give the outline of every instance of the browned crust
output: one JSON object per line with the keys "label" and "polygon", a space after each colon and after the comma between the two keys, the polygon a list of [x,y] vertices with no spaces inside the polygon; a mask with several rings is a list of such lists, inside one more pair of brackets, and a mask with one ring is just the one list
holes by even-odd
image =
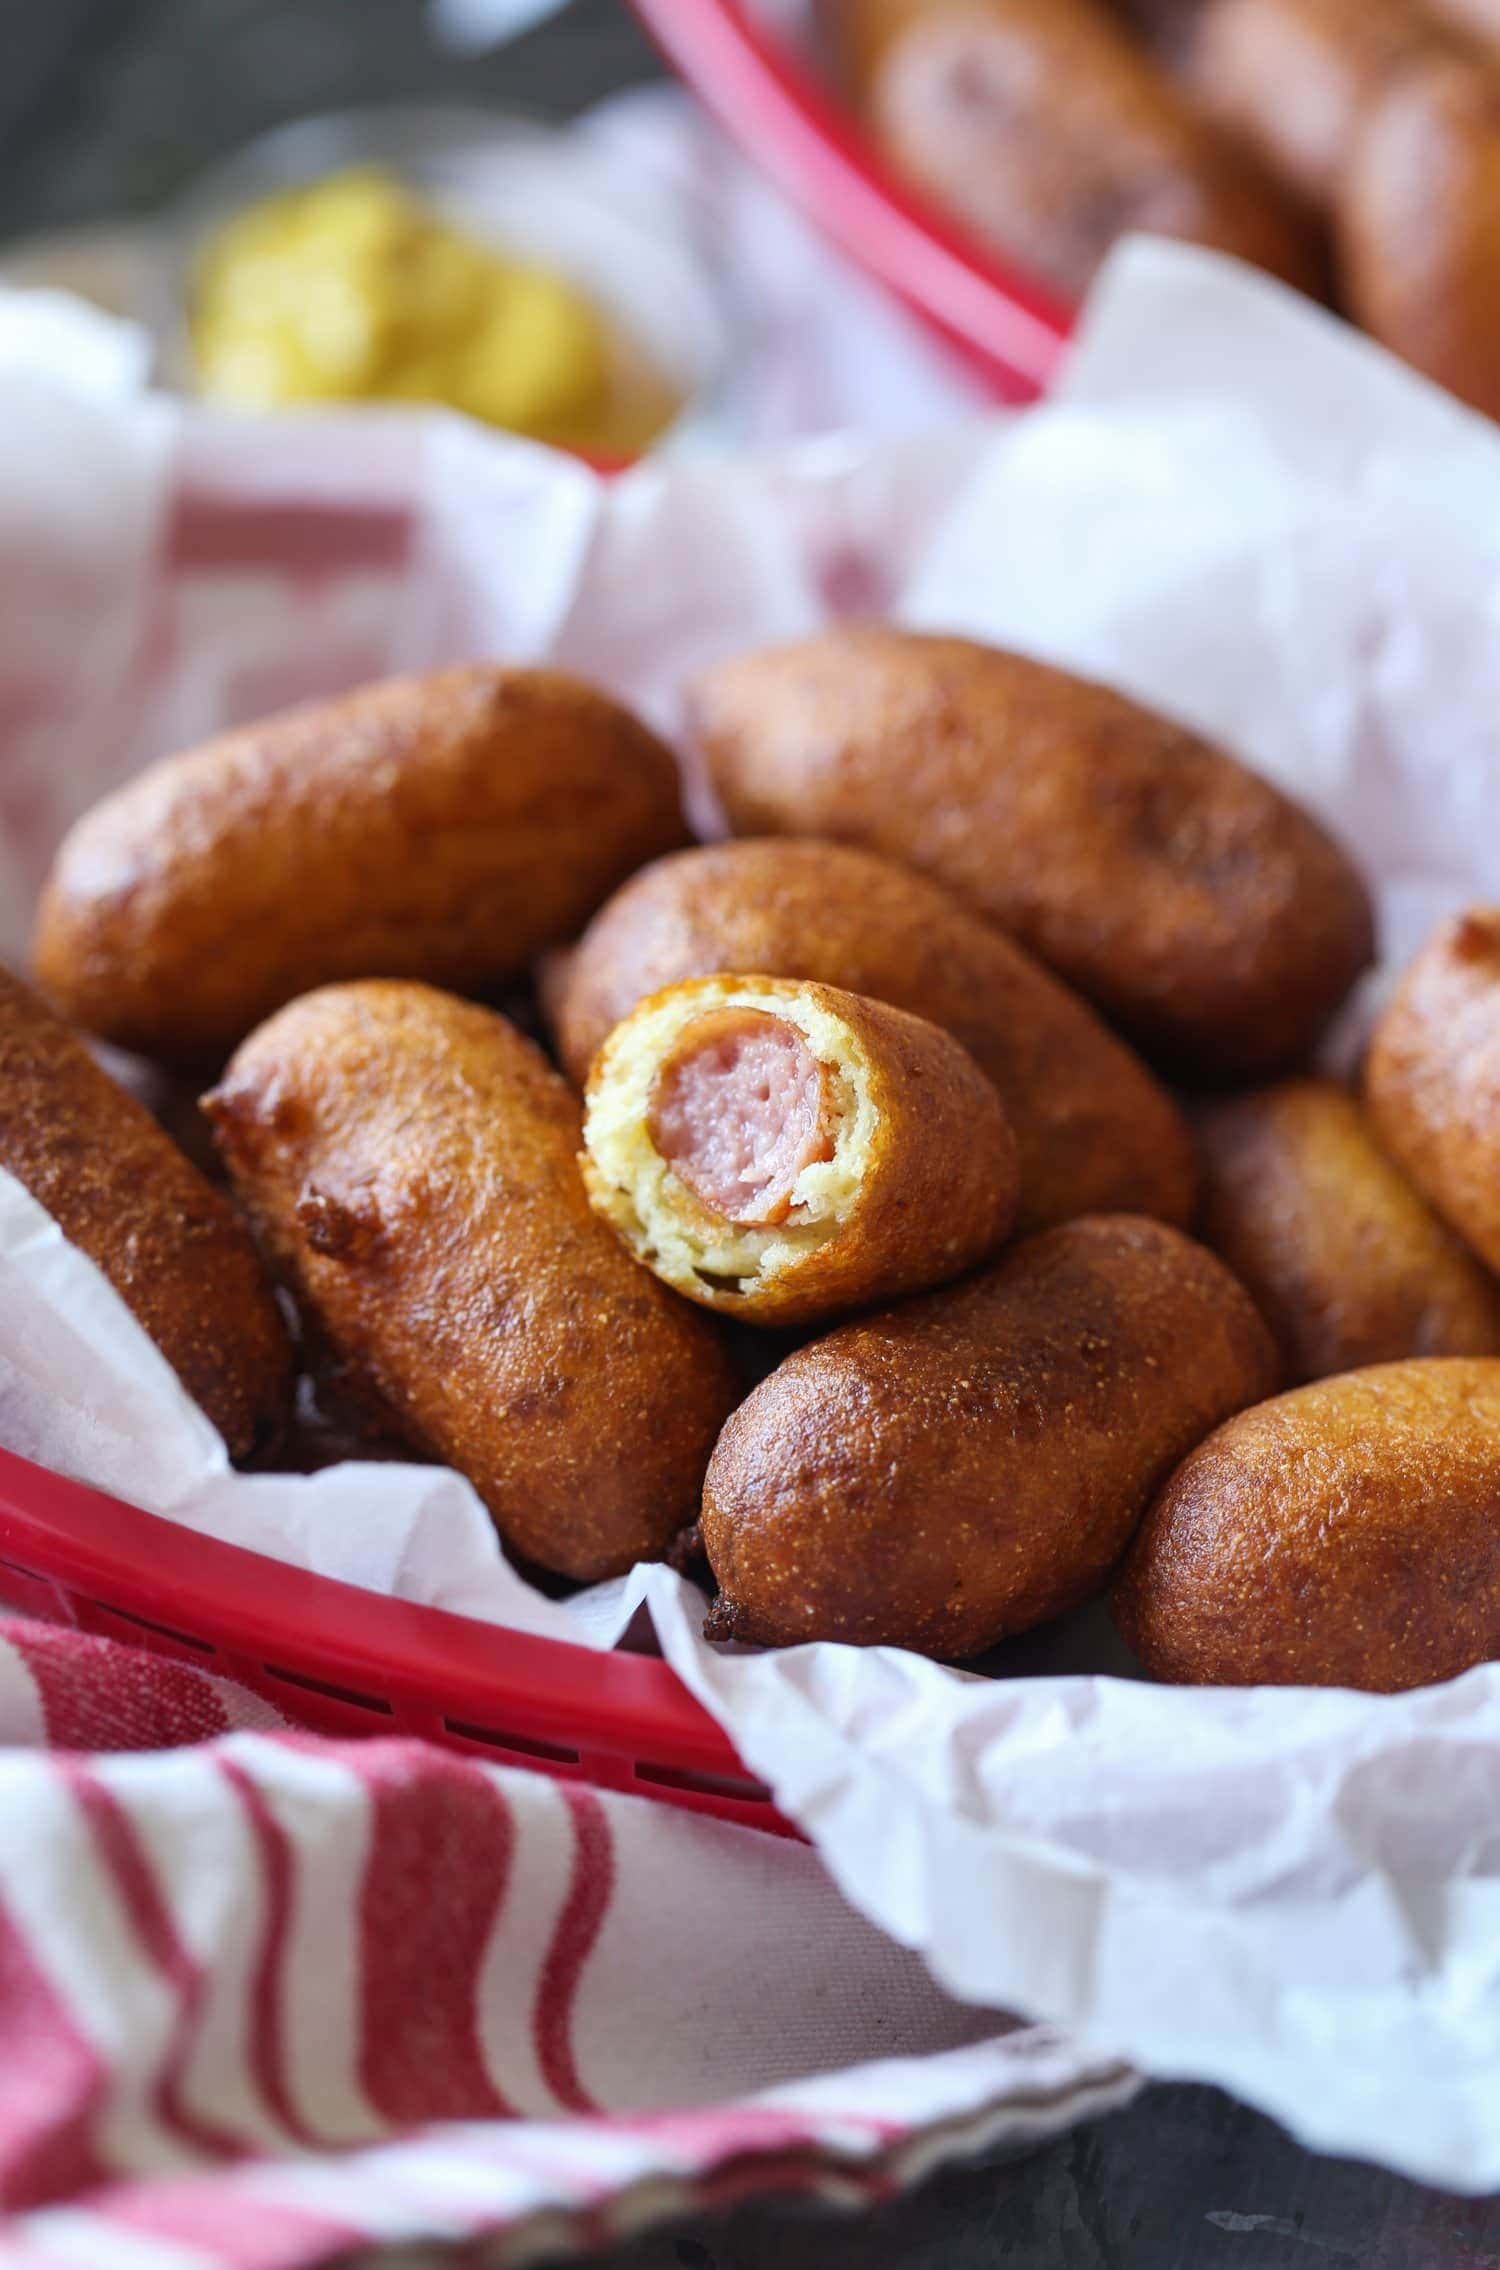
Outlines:
{"label": "browned crust", "polygon": [[860,111],[868,104],[877,69],[895,41],[922,15],[931,12],[935,0],[814,0],[814,15],[826,59],[839,90]]}
{"label": "browned crust", "polygon": [[144,1107],[106,1076],[79,1039],[12,976],[0,970],[0,1166],[22,1183],[74,1245],[100,1269],[239,1459],[274,1442],[288,1412],[293,1367],[291,1346],[268,1277],[240,1218],[167,1137]]}
{"label": "browned crust", "polygon": [[[962,1047],[938,1028],[894,1008],[823,985],[756,975],[742,979],[771,1001],[805,1002],[837,1021],[863,1054],[878,1122],[857,1196],[839,1230],[803,1258],[743,1291],[700,1280],[689,1297],[745,1321],[780,1327],[809,1326],[857,1308],[945,1283],[993,1255],[1013,1226],[1018,1188],[1016,1145],[997,1093]],[[701,995],[706,1007],[718,1005],[718,981],[705,978],[666,989],[641,1005],[641,1014]],[[629,1043],[635,1024],[630,1019],[600,1055],[590,1080],[590,1095],[610,1076],[616,1042]]]}
{"label": "browned crust", "polygon": [[1276,1374],[1270,1340],[1247,1298],[1216,1259],[1174,1230],[1138,1217],[1092,1217],[1024,1242],[988,1272],[962,1285],[846,1326],[791,1355],[725,1425],[704,1486],[702,1535],[725,1601],[710,1630],[775,1645],[817,1639],[902,1645],[944,1659],[962,1659],[1075,1604],[1102,1584],[1151,1494],[1185,1451],[1232,1411],[1270,1391]]}
{"label": "browned crust", "polygon": [[1357,1099],[1331,1082],[1299,1080],[1235,1100],[1203,1114],[1199,1128],[1206,1166],[1201,1234],[1247,1287],[1279,1342],[1285,1379],[1294,1384],[1357,1367],[1414,1357],[1500,1354],[1500,1287],[1443,1225],[1379,1146]]}
{"label": "browned crust", "polygon": [[1443,926],[1415,960],[1374,1031],[1365,1069],[1366,1099],[1381,1140],[1441,1216],[1490,1266],[1500,1270],[1500,908],[1480,907]]}
{"label": "browned crust", "polygon": [[1016,1138],[1020,1165],[1019,1230],[1030,1231],[1089,1211],[1138,1211],[1186,1226],[1196,1200],[1196,1164],[1182,1114],[1136,1056],[1065,986],[992,927],[966,912],[938,886],[885,859],[832,843],[770,837],[672,853],[631,878],[595,917],[575,950],[548,968],[542,992],[564,1068],[580,1083],[608,1032],[648,994],[687,978],[743,969],[808,980],[887,1002],[944,1029],[963,1045],[999,1092]]}
{"label": "browned crust", "polygon": [[207,1107],[232,1176],[272,1252],[335,1351],[390,1409],[405,1436],[469,1476],[509,1544],[550,1570],[592,1581],[661,1553],[692,1515],[707,1457],[733,1394],[727,1358],[711,1322],[674,1298],[635,1264],[589,1210],[578,1175],[579,1109],[572,1092],[532,1045],[496,1014],[417,984],[374,982],[323,989],[288,1006],[242,1045]]}
{"label": "browned crust", "polygon": [[1350,311],[1366,330],[1425,374],[1488,415],[1500,415],[1500,68],[1487,59],[1438,56],[1399,75],[1365,115],[1351,153],[1338,211],[1341,263]]}
{"label": "browned crust", "polygon": [[1037,662],[957,638],[925,636],[874,625],[840,629],[792,646],[759,651],[709,670],[690,690],[693,727],[736,834],[824,834],[903,861],[935,878],[1050,964],[1159,1058],[1192,1077],[1222,1077],[1295,1067],[1374,954],[1370,899],[1352,863],[1308,812],[1199,736],[1109,689]]}
{"label": "browned crust", "polygon": [[1500,0],[1430,0],[1434,13],[1460,32],[1470,36],[1489,48],[1500,47]]}
{"label": "browned crust", "polygon": [[1123,1635],[1150,1671],[1165,1680],[1207,1684],[1304,1684],[1394,1691],[1445,1679],[1500,1653],[1500,1360],[1453,1358],[1386,1365],[1312,1384],[1234,1417],[1198,1448],[1170,1479],[1136,1537],[1115,1595],[1115,1616]]}
{"label": "browned crust", "polygon": [[1407,0],[1211,0],[1196,15],[1184,55],[1185,77],[1214,117],[1244,139],[1276,176],[1324,210],[1332,206],[1364,116],[1398,72],[1447,44],[1428,10]]}
{"label": "browned crust", "polygon": [[461,989],[485,989],[516,973],[536,951],[567,936],[635,865],[685,840],[675,763],[666,748],[627,712],[581,681],[555,671],[474,666],[380,684],[282,714],[154,766],[89,812],[62,845],[38,915],[33,959],[43,986],[74,1020],[126,1046],[170,1059],[216,1061],[258,1020],[306,988],[344,976],[413,976]]}
{"label": "browned crust", "polygon": [[979,236],[1059,294],[1080,295],[1117,237],[1133,228],[1196,242],[1236,255],[1316,294],[1324,287],[1317,233],[1247,153],[1230,145],[1197,116],[1148,54],[1093,0],[947,0],[914,13],[880,6],[867,23],[857,13],[846,44],[847,67],[868,127],[890,162]]}
{"label": "browned crust", "polygon": [[[921,16],[960,4],[960,0],[813,0],[812,15],[818,38],[819,56],[840,93],[860,112],[867,107],[876,70],[898,38]],[[1203,0],[1111,0],[1109,16],[1125,25],[1152,57],[1174,61]],[[1500,0],[1449,0],[1454,8],[1500,9]]]}

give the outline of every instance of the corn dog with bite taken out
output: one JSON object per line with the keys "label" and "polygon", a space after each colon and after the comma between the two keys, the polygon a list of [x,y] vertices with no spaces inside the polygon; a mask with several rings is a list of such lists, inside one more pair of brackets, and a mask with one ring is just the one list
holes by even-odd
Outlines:
{"label": "corn dog with bite taken out", "polygon": [[592,1203],[638,1257],[688,1298],[756,1323],[806,1326],[851,1308],[942,1283],[990,1256],[1012,1226],[1017,1196],[1016,1148],[997,1094],[959,1044],[937,1028],[885,1005],[817,985],[785,979],[719,977],[687,981],[648,998],[608,1038],[589,1077],[583,1169]]}

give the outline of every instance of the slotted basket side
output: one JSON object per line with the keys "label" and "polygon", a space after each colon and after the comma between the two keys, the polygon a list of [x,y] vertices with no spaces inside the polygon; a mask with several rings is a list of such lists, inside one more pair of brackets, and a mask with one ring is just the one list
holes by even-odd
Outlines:
{"label": "slotted basket side", "polygon": [[795,1835],[719,1729],[666,1664],[652,1657],[591,1649],[509,1631],[441,1610],[390,1599],[203,1536],[0,1450],[0,1602],[24,1614],[144,1647],[244,1683],[303,1725],[341,1738],[402,1731],[498,1762],[638,1795],[780,1834]]}

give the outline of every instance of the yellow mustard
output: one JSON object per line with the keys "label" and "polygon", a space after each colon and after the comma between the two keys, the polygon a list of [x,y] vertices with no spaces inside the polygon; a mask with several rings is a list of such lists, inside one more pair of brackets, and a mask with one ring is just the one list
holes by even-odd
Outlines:
{"label": "yellow mustard", "polygon": [[192,289],[190,326],[199,387],[207,396],[236,406],[264,408],[355,400],[397,400],[444,405],[533,438],[607,457],[629,457],[648,445],[680,407],[674,393],[637,348],[572,282],[548,269],[509,259],[462,233],[380,169],[360,167],[253,204],[223,225],[201,254]]}

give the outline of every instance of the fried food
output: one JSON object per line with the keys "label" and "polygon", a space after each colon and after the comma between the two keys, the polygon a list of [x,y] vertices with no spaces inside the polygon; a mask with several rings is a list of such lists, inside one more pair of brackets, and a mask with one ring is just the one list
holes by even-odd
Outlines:
{"label": "fried food", "polygon": [[1500,45],[1500,0],[1427,0],[1433,12],[1454,30],[1471,38],[1481,47],[1492,50]]}
{"label": "fried food", "polygon": [[1500,1360],[1450,1358],[1383,1365],[1309,1385],[1233,1417],[1184,1461],[1153,1505],[1128,1555],[1115,1597],[1115,1618],[1125,1639],[1155,1676],[1182,1683],[1323,1685],[1394,1691],[1443,1680],[1500,1654]]}
{"label": "fried food", "polygon": [[301,991],[338,977],[411,976],[463,990],[493,988],[573,930],[634,866],[685,840],[675,764],[667,749],[627,712],[579,680],[554,671],[473,666],[373,685],[338,700],[301,707],[154,766],[86,814],[62,845],[39,912],[33,958],[42,986],[73,1020],[115,1042],[164,1059],[217,1061],[258,1021]]}
{"label": "fried food", "polygon": [[1500,1287],[1440,1221],[1380,1147],[1356,1098],[1330,1081],[1291,1081],[1226,1103],[1204,1114],[1198,1125],[1205,1165],[1201,1235],[1248,1289],[1279,1344],[1285,1377],[1292,1385],[1353,1368],[1411,1357],[1500,1354]]}
{"label": "fried food", "polygon": [[648,997],[609,1037],[588,1079],[583,1173],[592,1203],[640,1260],[686,1297],[754,1323],[806,1326],[864,1305],[944,1283],[993,1255],[1014,1221],[1018,1181],[1015,1143],[996,1091],[964,1049],[940,1028],[882,1003],[803,980],[725,976],[689,980]]}
{"label": "fried food", "polygon": [[268,1276],[245,1227],[225,1198],[208,1184],[141,1104],[107,1076],[78,1037],[12,976],[0,969],[0,1163],[54,1219],[65,1238],[98,1267],[221,1435],[232,1457],[242,1459],[274,1442],[288,1413],[293,1375],[292,1347]]}
{"label": "fried food", "polygon": [[1144,42],[1149,52],[1173,71],[1177,66],[1204,0],[1114,0],[1112,11]]}
{"label": "fried food", "polygon": [[1398,76],[1365,114],[1353,145],[1340,199],[1337,232],[1349,311],[1366,330],[1420,371],[1490,417],[1500,415],[1500,67],[1485,59],[1438,55]]}
{"label": "fried food", "polygon": [[845,76],[876,143],[896,168],[1000,255],[1061,296],[1080,297],[1118,236],[1135,229],[1212,246],[1317,293],[1323,284],[1316,232],[1247,154],[1221,139],[1192,109],[1150,57],[1094,0],[943,0],[914,12],[880,0],[839,10]]}
{"label": "fried food", "polygon": [[576,1166],[581,1121],[576,1096],[533,1046],[497,1014],[414,983],[372,982],[325,988],[291,1004],[244,1042],[206,1106],[235,1185],[323,1339],[416,1447],[436,1455],[471,1479],[508,1544],[546,1568],[585,1581],[624,1572],[639,1558],[659,1557],[694,1513],[708,1454],[734,1395],[727,1358],[711,1321],[663,1289],[590,1212]]}
{"label": "fried food", "polygon": [[898,859],[930,875],[1057,970],[1159,1060],[1193,1079],[1261,1074],[1299,1064],[1374,952],[1370,898],[1353,865],[1312,816],[1269,783],[1183,727],[1106,688],[1034,661],[968,641],[867,626],[839,629],[796,645],[755,652],[707,671],[691,690],[692,725],[735,832],[828,835]]}
{"label": "fried food", "polygon": [[1366,1098],[1380,1139],[1443,1219],[1494,1269],[1500,1270],[1500,908],[1480,907],[1443,926],[1411,966],[1373,1033],[1365,1069]]}
{"label": "fried food", "polygon": [[828,62],[841,92],[860,110],[867,106],[878,69],[896,40],[924,15],[932,15],[946,0],[814,0],[814,14]]}
{"label": "fried food", "polygon": [[1211,0],[1196,14],[1183,54],[1184,77],[1210,113],[1254,150],[1271,172],[1323,211],[1332,208],[1362,120],[1388,84],[1409,65],[1446,45],[1430,11],[1411,0]]}
{"label": "fried food", "polygon": [[792,1354],[737,1410],[722,1433],[705,1481],[701,1535],[722,1591],[705,1628],[709,1635],[777,1645],[819,1639],[904,1646],[943,1659],[963,1659],[1075,1605],[1102,1584],[1154,1490],[1183,1454],[1231,1412],[1269,1392],[1277,1376],[1270,1338],[1247,1297],[1215,1258],[1176,1231],[1140,1217],[1080,1219],[1022,1243],[980,1277],[844,1326]]}
{"label": "fried food", "polygon": [[706,846],[673,854],[640,871],[598,912],[576,949],[553,966],[543,993],[563,1065],[580,1085],[607,1034],[647,995],[686,978],[743,970],[808,980],[883,1001],[943,1028],[964,1046],[998,1091],[1015,1135],[1020,1164],[1019,1230],[1031,1231],[1086,1212],[1132,1211],[1187,1225],[1195,1201],[1196,1169],[1190,1137],[1178,1109],[1141,1063],[1073,993],[991,926],[967,912],[939,886],[887,860],[831,843],[775,838]]}

